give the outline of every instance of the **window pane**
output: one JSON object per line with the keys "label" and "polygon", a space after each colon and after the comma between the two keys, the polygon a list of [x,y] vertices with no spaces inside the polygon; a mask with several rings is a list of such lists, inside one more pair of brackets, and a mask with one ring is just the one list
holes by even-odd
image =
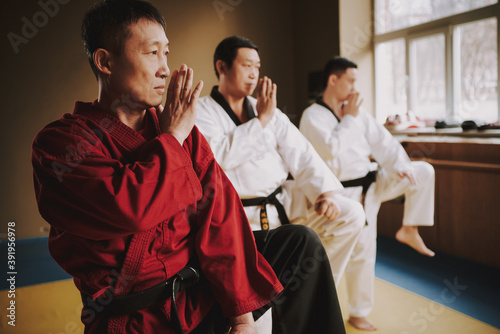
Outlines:
{"label": "window pane", "polygon": [[407,109],[406,86],[405,63],[405,43],[404,39],[399,39],[394,41],[378,44],[376,48],[376,115],[378,122],[384,122],[387,116],[398,114],[402,115],[406,114]]}
{"label": "window pane", "polygon": [[410,75],[411,81],[410,86],[411,96],[410,105],[413,112],[419,117],[423,119],[437,119],[446,118],[445,62],[444,38],[444,34],[440,34],[414,40],[410,42]]}
{"label": "window pane", "polygon": [[497,3],[499,0],[375,0],[375,33],[380,34],[412,26],[460,13]]}
{"label": "window pane", "polygon": [[459,91],[455,90],[455,107],[458,112],[458,117],[463,120],[471,119],[491,122],[495,122],[498,118],[498,101],[497,84],[498,80],[497,35],[497,22],[496,18],[492,18],[457,26],[454,32],[454,40],[455,44],[460,50],[456,52],[455,71],[455,87],[459,87]]}

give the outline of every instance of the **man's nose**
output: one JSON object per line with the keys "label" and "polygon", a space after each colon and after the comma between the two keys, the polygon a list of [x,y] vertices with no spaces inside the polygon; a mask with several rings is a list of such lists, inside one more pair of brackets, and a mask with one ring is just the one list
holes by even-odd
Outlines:
{"label": "man's nose", "polygon": [[254,68],[250,73],[249,77],[252,79],[258,78],[259,76],[259,70],[256,68]]}
{"label": "man's nose", "polygon": [[158,72],[160,76],[166,78],[169,76],[170,76],[170,70],[167,64],[167,57],[165,56],[163,56],[161,61],[160,63],[160,67]]}

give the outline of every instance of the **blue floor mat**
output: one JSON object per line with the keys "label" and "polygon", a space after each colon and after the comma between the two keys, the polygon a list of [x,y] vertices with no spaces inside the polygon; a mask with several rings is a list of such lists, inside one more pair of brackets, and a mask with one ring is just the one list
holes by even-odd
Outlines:
{"label": "blue floor mat", "polygon": [[385,236],[378,236],[377,258],[376,265],[376,277],[443,305],[500,329],[500,270],[445,254],[436,253],[435,257],[431,258],[421,255],[409,247]]}
{"label": "blue floor mat", "polygon": [[[441,304],[500,329],[500,270],[448,255],[437,253],[433,259],[419,254],[409,247],[390,238],[379,235],[376,266],[376,277]],[[60,268],[50,256],[47,245],[47,237],[18,240],[16,244],[16,287],[20,287],[72,278]],[[0,245],[0,252],[6,259],[7,251],[7,243],[3,241]],[[8,283],[5,279],[0,281],[0,290],[8,290]],[[8,271],[6,267],[7,261],[4,261],[4,274]]]}

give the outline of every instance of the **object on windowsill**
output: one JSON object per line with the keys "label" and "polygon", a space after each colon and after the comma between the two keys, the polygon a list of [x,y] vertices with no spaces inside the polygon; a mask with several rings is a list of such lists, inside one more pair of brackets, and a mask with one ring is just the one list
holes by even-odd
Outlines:
{"label": "object on windowsill", "polygon": [[442,129],[457,128],[461,128],[461,122],[450,120],[438,120],[437,122],[436,120],[435,127],[437,129]]}
{"label": "object on windowsill", "polygon": [[478,131],[493,130],[500,130],[500,122],[494,122],[496,123],[491,123],[478,126]]}
{"label": "object on windowsill", "polygon": [[478,127],[475,121],[471,120],[464,120],[466,121],[462,122],[461,126],[463,130],[464,131],[477,130]]}
{"label": "object on windowsill", "polygon": [[404,117],[398,114],[394,115],[388,116],[384,125],[388,130],[392,132],[399,131],[405,131],[415,129],[422,129],[426,127],[426,124],[410,111],[408,111]]}
{"label": "object on windowsill", "polygon": [[477,120],[465,120],[461,125],[463,131],[477,130],[481,127],[487,124],[486,122]]}

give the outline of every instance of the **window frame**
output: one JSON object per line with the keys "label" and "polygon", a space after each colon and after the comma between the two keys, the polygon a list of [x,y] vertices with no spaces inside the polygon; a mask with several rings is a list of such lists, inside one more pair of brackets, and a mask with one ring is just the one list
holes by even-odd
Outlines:
{"label": "window frame", "polygon": [[[452,119],[457,117],[459,112],[455,103],[458,100],[455,98],[456,94],[460,94],[460,87],[456,87],[454,80],[454,64],[455,60],[453,55],[456,47],[453,40],[453,30],[459,25],[496,17],[497,21],[497,105],[497,121],[500,121],[500,1],[494,4],[479,8],[466,12],[457,14],[401,29],[379,34],[374,33],[373,38],[373,49],[375,50],[379,44],[399,39],[404,39],[405,43],[405,67],[408,84],[406,88],[407,98],[407,110],[411,110],[412,96],[411,97],[412,88],[410,87],[412,79],[410,76],[410,41],[440,33],[445,33],[445,82],[446,86],[445,90],[446,94],[445,100],[446,104],[446,119]],[[377,87],[375,84],[375,114],[381,114],[377,107]],[[377,67],[374,66],[375,82],[377,79]],[[372,7],[375,11],[375,0],[372,0]],[[376,52],[374,52],[374,65],[376,62]],[[377,19],[374,10],[374,23]]]}

